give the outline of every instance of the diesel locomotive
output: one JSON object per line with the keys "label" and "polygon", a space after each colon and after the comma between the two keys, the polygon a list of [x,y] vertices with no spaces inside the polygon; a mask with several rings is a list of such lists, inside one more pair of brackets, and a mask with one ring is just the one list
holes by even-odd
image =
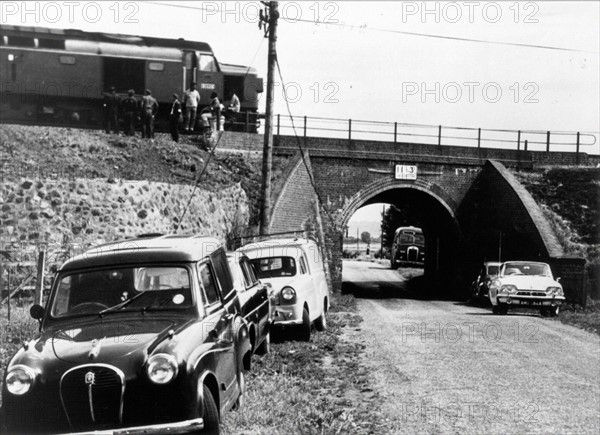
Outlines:
{"label": "diesel locomotive", "polygon": [[104,122],[102,103],[103,94],[111,87],[115,87],[118,94],[124,97],[129,89],[133,89],[139,98],[149,88],[159,103],[159,112],[156,120],[158,128],[166,130],[173,92],[181,95],[195,81],[201,97],[199,109],[210,104],[210,94],[215,91],[222,100],[233,91],[240,98],[241,110],[235,115],[234,130],[256,132],[258,125],[258,105],[260,95],[263,91],[263,82],[254,68],[238,65],[219,63],[208,43],[176,39],[171,39],[34,27],[3,25],[0,29],[0,77],[1,93],[0,122],[91,127],[101,127]]}

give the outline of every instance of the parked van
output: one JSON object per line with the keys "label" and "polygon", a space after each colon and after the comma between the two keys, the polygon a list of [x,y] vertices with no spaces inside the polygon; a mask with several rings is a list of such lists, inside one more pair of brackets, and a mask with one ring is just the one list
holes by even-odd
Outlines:
{"label": "parked van", "polygon": [[255,269],[260,280],[271,285],[274,290],[274,304],[273,325],[283,327],[291,326],[299,339],[306,341],[310,339],[312,323],[320,331],[326,329],[326,314],[329,308],[330,298],[322,257],[318,245],[312,240],[298,238],[296,239],[276,239],[250,244],[238,249],[249,258]]}

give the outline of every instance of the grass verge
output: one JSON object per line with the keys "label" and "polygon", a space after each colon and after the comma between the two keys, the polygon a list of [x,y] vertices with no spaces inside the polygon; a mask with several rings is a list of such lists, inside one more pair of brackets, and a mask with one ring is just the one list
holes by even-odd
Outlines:
{"label": "grass verge", "polygon": [[264,434],[380,433],[389,432],[386,421],[374,410],[379,409],[379,394],[372,390],[369,371],[361,364],[361,354],[365,345],[344,340],[344,331],[360,329],[361,317],[357,314],[356,301],[352,295],[333,295],[332,308],[328,317],[328,329],[324,332],[314,332],[310,342],[285,341],[271,344],[271,354],[260,357],[255,355],[252,369],[247,375],[247,390],[245,404],[239,411],[230,412],[224,416],[222,427],[225,433]]}
{"label": "grass verge", "polygon": [[566,304],[562,306],[558,317],[561,322],[572,325],[590,332],[600,335],[600,303],[594,301],[590,299],[585,308],[575,304]]}

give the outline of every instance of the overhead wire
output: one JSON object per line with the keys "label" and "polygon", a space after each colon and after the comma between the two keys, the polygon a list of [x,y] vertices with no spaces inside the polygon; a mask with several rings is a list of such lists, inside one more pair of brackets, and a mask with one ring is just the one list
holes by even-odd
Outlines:
{"label": "overhead wire", "polygon": [[[289,116],[291,121],[292,127],[298,148],[299,149],[303,164],[307,172],[309,179],[309,181],[317,197],[320,207],[325,211],[332,226],[336,226],[336,222],[328,208],[327,208],[315,183],[311,168],[309,168],[306,158],[305,153],[297,133],[293,115],[292,115],[288,100],[285,86],[283,86],[284,98]],[[275,56],[275,60],[277,67],[278,74],[282,84],[286,83],[285,82],[282,75],[279,61],[277,56]]]}
{"label": "overhead wire", "polygon": [[[367,24],[359,25],[348,24],[343,22],[314,20],[300,18],[288,19],[283,21],[292,23],[296,22],[354,29],[358,28],[365,31],[373,31],[419,37],[440,39],[464,42],[480,43],[527,48],[584,53],[597,54],[595,51],[563,47],[535,44],[488,40],[484,39],[453,36],[419,32],[413,32],[386,28],[374,27]],[[213,13],[219,11],[219,9],[185,5],[161,2],[149,2],[147,3],[162,6],[195,10],[201,10]]]}

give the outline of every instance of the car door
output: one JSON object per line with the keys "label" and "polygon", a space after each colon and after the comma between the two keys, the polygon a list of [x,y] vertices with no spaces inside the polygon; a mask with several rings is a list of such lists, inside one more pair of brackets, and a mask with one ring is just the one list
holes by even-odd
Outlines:
{"label": "car door", "polygon": [[302,252],[298,260],[299,264],[300,275],[302,280],[302,285],[304,289],[306,300],[309,308],[311,320],[319,316],[320,312],[318,300],[319,289],[317,288],[317,284],[312,273],[312,269],[315,265],[309,265],[304,252]]}
{"label": "car door", "polygon": [[237,377],[237,368],[234,345],[233,326],[234,315],[227,310],[224,304],[213,266],[208,260],[198,265],[198,275],[207,316],[204,321],[208,330],[209,339],[214,342],[214,347],[216,364],[214,368],[220,388],[224,393],[220,394],[221,401],[220,406],[225,408],[228,403],[233,400]]}
{"label": "car door", "polygon": [[240,266],[243,271],[245,282],[246,280],[247,291],[251,292],[252,296],[252,305],[256,311],[255,310],[253,320],[257,325],[257,333],[259,337],[265,335],[267,331],[269,315],[269,306],[268,291],[267,287],[258,280],[252,265],[246,257],[243,257],[240,262]]}

